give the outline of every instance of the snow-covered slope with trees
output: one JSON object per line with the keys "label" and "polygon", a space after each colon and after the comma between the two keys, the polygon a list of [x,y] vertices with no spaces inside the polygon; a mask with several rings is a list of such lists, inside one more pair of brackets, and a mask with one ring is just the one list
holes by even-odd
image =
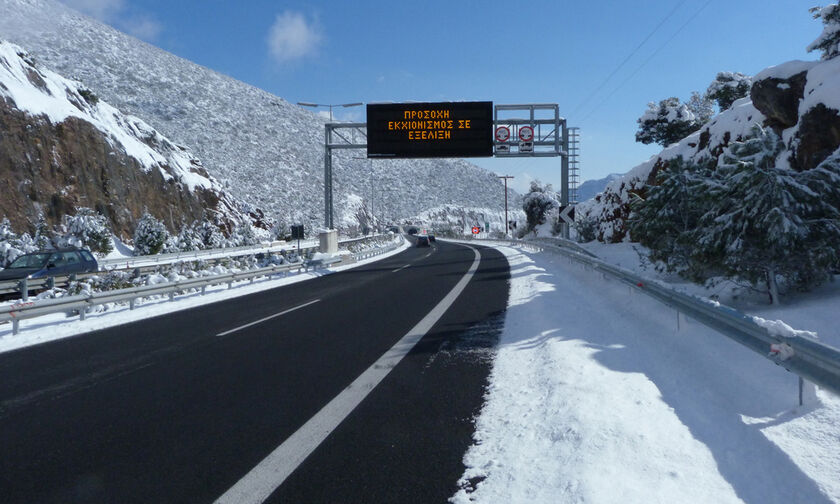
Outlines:
{"label": "snow-covered slope with trees", "polygon": [[167,220],[170,229],[176,230],[183,221],[210,218],[215,225],[230,229],[245,220],[238,204],[223,191],[221,184],[209,175],[196,156],[185,147],[175,144],[139,118],[122,113],[79,82],[65,78],[38,63],[19,46],[0,40],[0,192],[4,195],[0,203],[0,217],[7,217],[17,231],[26,231],[38,226],[68,224],[63,218],[77,213],[80,208],[94,209],[109,220],[112,231],[123,237],[130,236],[141,213],[148,210]]}
{"label": "snow-covered slope with trees", "polygon": [[[301,220],[310,226],[323,224],[323,118],[271,94],[185,60],[122,33],[78,13],[53,0],[0,0],[0,35],[22,45],[38,59],[63,74],[77,78],[97,94],[120,109],[141,117],[177,143],[186,145],[197,154],[212,175],[218,178],[233,195],[245,202],[265,210],[269,217],[282,221]],[[378,187],[385,188],[375,213],[389,219],[411,216],[441,204],[501,208],[501,184],[494,174],[460,160],[358,160],[363,151],[337,153],[333,164],[336,213],[355,214],[353,207],[360,196],[367,204],[371,172]]]}

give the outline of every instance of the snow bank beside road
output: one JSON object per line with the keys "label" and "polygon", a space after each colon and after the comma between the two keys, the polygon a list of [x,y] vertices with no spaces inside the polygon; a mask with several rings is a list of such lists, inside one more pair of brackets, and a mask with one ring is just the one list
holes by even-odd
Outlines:
{"label": "snow bank beside road", "polygon": [[700,324],[682,319],[679,331],[675,312],[644,295],[630,293],[626,285],[604,279],[548,253],[530,255],[502,246],[511,265],[511,298],[485,405],[476,425],[476,444],[466,453],[462,489],[450,500],[455,503],[478,502],[840,502],[836,470],[840,465],[840,400],[820,391],[818,403],[796,410],[796,377]]}

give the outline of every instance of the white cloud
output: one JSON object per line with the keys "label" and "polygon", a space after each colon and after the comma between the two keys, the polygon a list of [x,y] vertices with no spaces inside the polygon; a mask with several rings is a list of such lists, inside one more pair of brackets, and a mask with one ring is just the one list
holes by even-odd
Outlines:
{"label": "white cloud", "polygon": [[278,15],[269,32],[267,40],[270,54],[278,63],[283,63],[315,54],[323,39],[322,33],[316,23],[307,21],[301,13],[291,11],[287,11]]}

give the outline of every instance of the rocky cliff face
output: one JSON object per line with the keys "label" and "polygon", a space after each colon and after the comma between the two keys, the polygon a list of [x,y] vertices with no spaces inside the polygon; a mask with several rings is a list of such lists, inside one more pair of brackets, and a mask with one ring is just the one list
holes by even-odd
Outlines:
{"label": "rocky cliff face", "polygon": [[79,83],[65,79],[39,66],[19,47],[0,41],[0,195],[0,216],[7,216],[18,231],[28,230],[42,213],[50,224],[58,224],[65,213],[74,214],[77,207],[90,207],[109,218],[114,233],[124,238],[132,237],[136,222],[145,210],[164,221],[171,231],[177,231],[182,223],[206,217],[220,226],[228,228],[245,219],[235,203],[205,171],[198,160],[184,148],[175,145],[137,118],[124,115],[98,98]]}
{"label": "rocky cliff face", "polygon": [[749,97],[738,100],[727,110],[722,112],[699,130],[633,169],[622,177],[610,183],[604,191],[593,199],[580,205],[577,214],[578,218],[591,218],[598,222],[598,240],[616,243],[628,239],[626,221],[630,215],[630,203],[636,197],[644,197],[645,186],[653,183],[659,170],[666,166],[668,161],[680,156],[687,160],[697,162],[705,159],[715,162],[730,142],[743,140],[750,132],[753,125],[757,124],[774,129],[784,141],[786,148],[777,160],[777,164],[798,171],[813,169],[833,154],[840,153],[840,58],[817,62],[794,61],[766,69],[755,76]]}

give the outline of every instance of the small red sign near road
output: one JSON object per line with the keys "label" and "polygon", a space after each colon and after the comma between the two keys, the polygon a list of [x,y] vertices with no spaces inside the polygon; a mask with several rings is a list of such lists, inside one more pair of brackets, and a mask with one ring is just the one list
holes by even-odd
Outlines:
{"label": "small red sign near road", "polygon": [[532,141],[534,136],[534,129],[530,126],[522,126],[519,130],[519,137],[521,141],[528,142]]}
{"label": "small red sign near road", "polygon": [[500,142],[505,142],[509,140],[510,136],[510,128],[503,126],[496,128],[495,136],[496,140]]}
{"label": "small red sign near road", "polygon": [[473,228],[472,226],[472,234],[479,234],[480,232],[480,228],[478,226],[474,226]]}

